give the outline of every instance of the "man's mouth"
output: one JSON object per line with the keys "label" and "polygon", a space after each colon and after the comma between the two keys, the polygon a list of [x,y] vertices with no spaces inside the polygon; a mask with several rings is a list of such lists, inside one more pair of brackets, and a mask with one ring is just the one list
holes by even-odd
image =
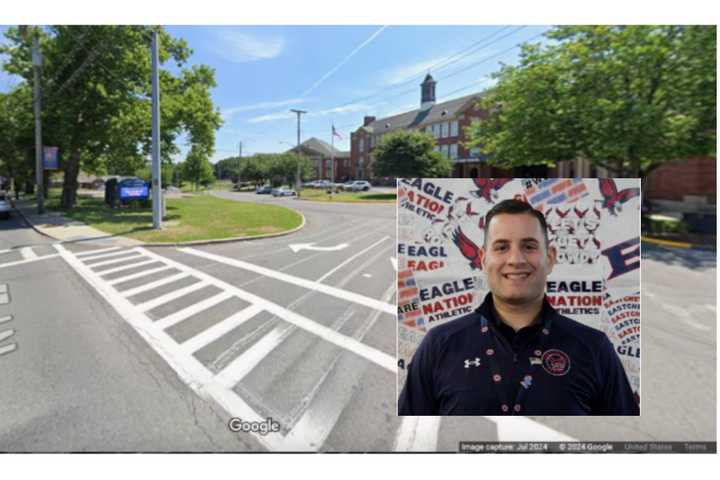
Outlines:
{"label": "man's mouth", "polygon": [[512,273],[507,273],[503,274],[503,277],[507,279],[514,280],[519,280],[528,278],[530,276],[530,272],[516,272]]}

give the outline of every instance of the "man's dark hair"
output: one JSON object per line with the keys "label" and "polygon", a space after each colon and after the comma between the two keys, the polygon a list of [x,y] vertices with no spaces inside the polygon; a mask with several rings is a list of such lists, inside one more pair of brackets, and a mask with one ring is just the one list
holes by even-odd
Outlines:
{"label": "man's dark hair", "polygon": [[539,222],[544,235],[546,249],[549,245],[549,240],[547,230],[547,224],[544,214],[533,208],[530,204],[520,200],[512,199],[508,199],[500,202],[493,207],[485,216],[484,231],[484,237],[483,244],[487,245],[488,232],[490,222],[494,216],[501,214],[528,214],[534,216]]}

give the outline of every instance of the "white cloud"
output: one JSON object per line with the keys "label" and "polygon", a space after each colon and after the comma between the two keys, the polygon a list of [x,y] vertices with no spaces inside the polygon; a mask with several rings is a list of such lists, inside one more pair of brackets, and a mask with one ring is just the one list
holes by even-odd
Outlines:
{"label": "white cloud", "polygon": [[249,123],[260,123],[264,122],[275,121],[284,119],[293,118],[296,116],[293,112],[286,111],[279,112],[257,116],[251,118],[246,121]]}
{"label": "white cloud", "polygon": [[255,110],[264,109],[269,109],[302,103],[307,100],[300,98],[294,98],[285,100],[261,102],[222,109],[221,114],[225,121],[238,113]]}
{"label": "white cloud", "polygon": [[214,36],[217,42],[213,44],[214,51],[228,61],[236,63],[250,62],[275,58],[281,54],[284,49],[285,41],[283,37],[276,35],[261,35],[251,34],[234,29],[227,28],[223,29],[213,29]]}
{"label": "white cloud", "polygon": [[[341,115],[374,110],[376,106],[360,102],[342,106],[329,108],[315,111],[310,111],[307,113],[307,117],[322,117],[330,115]],[[287,119],[297,117],[294,113],[287,111],[281,111],[273,113],[254,117],[247,120],[248,123],[260,123]]]}

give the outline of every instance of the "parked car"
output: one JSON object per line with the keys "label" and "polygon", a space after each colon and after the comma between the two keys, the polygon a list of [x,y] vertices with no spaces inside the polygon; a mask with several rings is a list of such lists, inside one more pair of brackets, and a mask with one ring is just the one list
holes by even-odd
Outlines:
{"label": "parked car", "polygon": [[8,195],[4,192],[0,190],[0,218],[7,219],[10,217],[13,207],[11,200]]}
{"label": "parked car", "polygon": [[303,186],[305,188],[316,188],[317,186],[317,181],[309,181],[311,182],[304,183]]}
{"label": "parked car", "polygon": [[344,191],[351,191],[351,187],[354,183],[354,181],[350,181],[343,183],[339,188]]}
{"label": "parked car", "polygon": [[265,185],[263,186],[257,187],[256,192],[256,194],[270,194],[272,191],[273,190],[271,186],[269,185]]}
{"label": "parked car", "polygon": [[347,187],[346,186],[346,190],[353,191],[353,192],[360,191],[369,191],[371,187],[371,184],[367,181],[361,180],[357,180]]}
{"label": "parked car", "polygon": [[277,187],[279,188],[274,188],[271,193],[274,197],[283,196],[295,196],[296,192],[292,189],[287,188],[283,187]]}

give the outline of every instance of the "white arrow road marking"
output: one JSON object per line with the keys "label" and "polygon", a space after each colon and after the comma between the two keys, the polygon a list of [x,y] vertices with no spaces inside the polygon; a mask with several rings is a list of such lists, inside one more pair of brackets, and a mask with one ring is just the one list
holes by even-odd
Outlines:
{"label": "white arrow road marking", "polygon": [[11,315],[7,315],[9,316],[0,317],[0,324],[8,322],[12,320],[13,318],[13,316]]}
{"label": "white arrow road marking", "polygon": [[326,247],[314,246],[315,244],[313,241],[312,243],[290,244],[289,247],[294,253],[296,253],[301,250],[324,251],[322,252],[337,251],[342,250],[348,247],[350,244],[344,243],[333,246]]}
{"label": "white arrow road marking", "polygon": [[390,238],[391,237],[386,236],[366,248],[352,256],[316,280],[316,282],[320,283],[335,272],[355,259],[370,250],[371,250],[381,243]]}

